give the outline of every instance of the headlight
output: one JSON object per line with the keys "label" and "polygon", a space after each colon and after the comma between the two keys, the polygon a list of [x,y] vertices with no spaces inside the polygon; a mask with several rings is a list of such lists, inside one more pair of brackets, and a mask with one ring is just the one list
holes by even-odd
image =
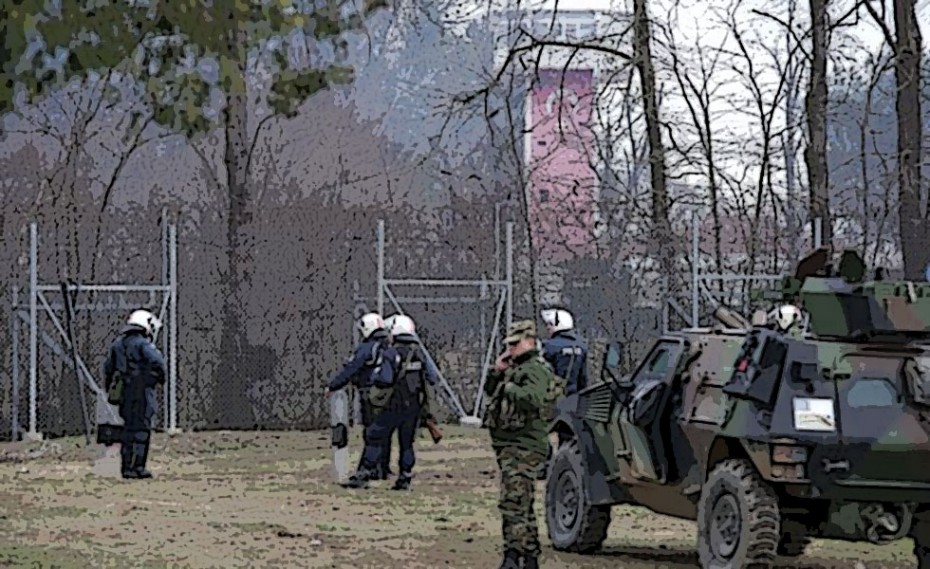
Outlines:
{"label": "headlight", "polygon": [[786,445],[772,445],[772,462],[777,463],[790,464],[805,463],[807,460],[807,451],[806,447]]}
{"label": "headlight", "polygon": [[827,398],[793,398],[794,428],[799,431],[810,431],[835,432],[836,428],[833,399]]}

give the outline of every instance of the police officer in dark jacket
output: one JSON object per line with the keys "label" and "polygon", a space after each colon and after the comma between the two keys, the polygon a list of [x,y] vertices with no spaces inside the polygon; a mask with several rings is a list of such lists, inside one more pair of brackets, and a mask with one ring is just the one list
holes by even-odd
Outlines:
{"label": "police officer in dark jacket", "polygon": [[[550,338],[543,343],[542,355],[552,368],[555,374],[566,381],[565,396],[571,395],[586,387],[588,383],[587,368],[587,359],[588,347],[585,341],[574,331],[574,322],[571,313],[563,309],[548,309],[542,311],[542,318],[547,328]],[[558,444],[558,434],[550,433],[550,459]],[[553,420],[557,409],[552,408],[548,419]]]}
{"label": "police officer in dark jacket", "polygon": [[[382,317],[376,313],[367,313],[361,317],[358,324],[363,340],[356,348],[353,356],[343,368],[330,381],[328,385],[327,394],[343,388],[351,382],[359,391],[361,403],[361,417],[363,428],[363,439],[368,445],[368,434],[372,421],[372,409],[370,399],[371,377],[372,372],[378,364],[384,349],[388,347],[389,335]],[[389,468],[390,453],[388,451],[385,457],[378,466],[376,476],[382,480],[393,474]]]}
{"label": "police officer in dark jacket", "polygon": [[393,318],[391,333],[393,340],[393,350],[389,356],[393,361],[393,377],[390,385],[373,385],[373,399],[378,401],[378,410],[369,433],[369,441],[364,452],[360,469],[350,480],[347,487],[364,488],[372,477],[372,471],[384,458],[385,447],[383,442],[395,429],[398,433],[400,451],[399,474],[392,490],[410,490],[415,462],[414,444],[427,396],[426,384],[435,385],[438,377],[437,371],[425,354],[415,334],[415,325],[412,319],[405,315],[398,315]]}
{"label": "police officer in dark jacket", "polygon": [[121,450],[121,475],[127,479],[145,479],[153,477],[146,467],[156,407],[156,386],[165,384],[167,373],[164,358],[153,343],[153,337],[162,324],[153,314],[145,310],[136,310],[130,316],[126,325],[112,345],[104,365],[105,388],[110,395],[110,402],[118,405],[120,414],[124,422]]}
{"label": "police officer in dark jacket", "polygon": [[550,309],[542,311],[542,318],[551,337],[543,343],[543,355],[547,362],[552,366],[555,373],[566,381],[566,388],[565,395],[570,395],[586,387],[588,382],[587,371],[587,358],[588,348],[587,344],[574,330],[573,316],[565,309]]}

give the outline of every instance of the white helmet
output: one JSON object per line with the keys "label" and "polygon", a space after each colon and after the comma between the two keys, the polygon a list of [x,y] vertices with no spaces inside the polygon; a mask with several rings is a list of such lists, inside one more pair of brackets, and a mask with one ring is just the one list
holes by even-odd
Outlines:
{"label": "white helmet", "polygon": [[154,335],[162,325],[161,321],[153,314],[146,310],[137,310],[132,312],[127,321],[127,325],[135,325],[142,328],[150,335]]}
{"label": "white helmet", "polygon": [[358,325],[362,335],[366,339],[374,332],[379,329],[385,329],[385,324],[380,314],[376,313],[365,313],[360,319]]}
{"label": "white helmet", "polygon": [[791,304],[788,304],[778,307],[775,320],[776,325],[780,330],[785,331],[792,327],[792,326],[801,322],[802,318],[802,314],[799,308]]}
{"label": "white helmet", "polygon": [[396,315],[392,317],[392,324],[388,329],[390,330],[391,334],[395,336],[404,334],[415,335],[416,331],[414,321],[408,316],[400,314],[402,315]]}
{"label": "white helmet", "polygon": [[388,331],[390,333],[394,325],[394,323],[398,315],[395,314],[385,319],[384,320],[384,329]]}
{"label": "white helmet", "polygon": [[573,317],[567,310],[561,309],[545,309],[540,313],[544,322],[550,329],[551,333],[574,329]]}

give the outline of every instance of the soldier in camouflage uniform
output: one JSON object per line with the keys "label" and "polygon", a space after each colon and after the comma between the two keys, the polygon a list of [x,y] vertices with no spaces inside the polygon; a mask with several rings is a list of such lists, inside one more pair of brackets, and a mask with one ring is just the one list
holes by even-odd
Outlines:
{"label": "soldier in camouflage uniform", "polygon": [[552,370],[541,357],[537,347],[536,325],[531,319],[513,323],[504,340],[509,350],[498,358],[494,369],[489,372],[485,387],[489,400],[485,424],[488,428],[501,473],[501,486],[499,503],[505,552],[503,562],[499,569],[537,568],[540,548],[534,503],[535,483],[547,455],[548,443],[545,418],[550,404],[551,390],[555,380]]}

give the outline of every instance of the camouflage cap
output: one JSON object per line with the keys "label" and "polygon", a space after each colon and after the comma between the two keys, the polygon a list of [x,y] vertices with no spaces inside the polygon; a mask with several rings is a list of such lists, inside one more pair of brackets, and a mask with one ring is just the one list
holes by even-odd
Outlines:
{"label": "camouflage cap", "polygon": [[512,323],[508,329],[504,342],[508,344],[517,342],[525,338],[536,338],[537,336],[535,321],[530,320],[523,320]]}

